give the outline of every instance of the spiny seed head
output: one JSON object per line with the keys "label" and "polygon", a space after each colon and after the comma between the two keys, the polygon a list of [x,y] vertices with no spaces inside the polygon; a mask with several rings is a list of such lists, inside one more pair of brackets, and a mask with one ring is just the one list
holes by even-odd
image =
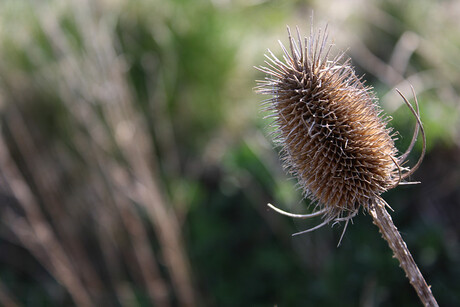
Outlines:
{"label": "spiny seed head", "polygon": [[[417,123],[411,143],[405,153],[398,157],[387,119],[381,116],[381,111],[369,87],[366,87],[356,75],[349,60],[342,61],[343,53],[332,60],[327,59],[331,46],[327,44],[327,34],[310,35],[303,44],[298,30],[298,38],[297,43],[292,37],[288,27],[290,52],[281,44],[284,54],[282,62],[269,51],[267,65],[257,68],[269,75],[264,81],[259,81],[258,92],[272,96],[266,102],[268,110],[271,110],[276,130],[277,140],[281,145],[284,165],[297,178],[306,195],[314,201],[321,209],[311,214],[292,214],[279,209],[269,204],[271,208],[282,214],[297,218],[308,218],[322,215],[324,220],[321,224],[296,234],[300,234],[314,230],[332,221],[337,222],[346,221],[342,238],[349,220],[363,207],[371,216],[390,246],[420,298],[424,306],[438,306],[429,287],[420,272],[385,207],[389,205],[379,196],[387,190],[399,184],[416,170],[423,159],[426,141],[414,88],[412,88],[415,99],[416,110],[398,90],[404,101],[415,116]],[[402,166],[413,147],[416,141],[419,129],[423,137],[423,151],[418,161],[412,169]]]}
{"label": "spiny seed head", "polygon": [[343,53],[329,61],[328,57],[331,47],[327,42],[327,33],[312,34],[303,41],[297,29],[297,41],[292,37],[288,27],[290,52],[280,43],[284,53],[282,62],[270,51],[265,65],[257,68],[269,75],[262,81],[258,81],[257,91],[271,96],[265,103],[274,118],[276,140],[282,147],[282,160],[285,168],[298,179],[299,183],[305,194],[319,206],[324,213],[327,221],[338,220],[342,217],[354,215],[362,205],[367,209],[372,200],[396,184],[401,177],[400,161],[395,157],[397,152],[391,134],[392,129],[387,128],[388,119],[383,117],[372,92],[356,75],[349,59],[344,60]]}

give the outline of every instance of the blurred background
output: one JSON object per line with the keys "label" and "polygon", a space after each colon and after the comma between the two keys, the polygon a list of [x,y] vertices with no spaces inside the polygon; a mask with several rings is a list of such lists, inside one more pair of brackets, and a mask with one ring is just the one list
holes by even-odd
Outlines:
{"label": "blurred background", "polygon": [[[257,80],[265,77],[252,67],[262,65],[267,47],[281,55],[277,39],[287,44],[286,25],[299,28],[308,35],[312,10],[316,28],[328,26],[336,51],[346,50],[357,70],[374,89],[384,110],[393,117],[392,126],[399,132],[397,146],[403,153],[411,139],[415,120],[395,91],[397,87],[411,100],[410,83],[414,86],[419,100],[428,143],[427,157],[412,179],[422,181],[420,185],[399,187],[383,195],[395,211],[391,214],[441,306],[460,306],[460,121],[460,2],[453,0],[366,1],[160,0],[39,1],[1,0],[0,9],[0,306],[419,306],[419,300],[368,214],[359,214],[348,227],[340,248],[336,248],[343,225],[326,228],[294,238],[290,234],[316,225],[320,220],[299,222],[267,210],[266,203],[271,201],[283,209],[299,213],[309,210],[294,182],[282,169],[260,103],[265,98],[252,92]],[[421,151],[420,141],[410,159],[413,166]]]}

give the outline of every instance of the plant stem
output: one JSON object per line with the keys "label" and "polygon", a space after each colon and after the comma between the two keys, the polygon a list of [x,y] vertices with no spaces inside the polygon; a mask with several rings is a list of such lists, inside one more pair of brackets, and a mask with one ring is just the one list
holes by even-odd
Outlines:
{"label": "plant stem", "polygon": [[390,215],[385,208],[386,202],[380,198],[376,198],[376,201],[370,206],[368,210],[372,217],[375,225],[379,228],[383,238],[387,241],[395,256],[399,261],[402,268],[405,272],[407,277],[417,293],[420,299],[425,306],[438,306],[429,286],[427,284],[399,232],[394,224]]}

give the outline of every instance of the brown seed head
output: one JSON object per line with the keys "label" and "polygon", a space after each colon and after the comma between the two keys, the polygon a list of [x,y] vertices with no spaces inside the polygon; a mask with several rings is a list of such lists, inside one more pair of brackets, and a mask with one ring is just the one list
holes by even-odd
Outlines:
{"label": "brown seed head", "polygon": [[381,117],[381,111],[373,94],[356,75],[349,59],[343,61],[343,53],[331,60],[327,59],[332,45],[327,44],[327,34],[310,35],[303,43],[298,30],[298,41],[294,40],[288,28],[290,48],[290,52],[280,43],[284,53],[283,62],[269,52],[265,66],[257,68],[269,75],[264,81],[260,81],[256,91],[272,96],[265,102],[273,117],[277,142],[281,145],[283,165],[292,174],[296,176],[305,194],[319,206],[327,221],[353,217],[362,205],[367,209],[371,201],[390,188],[398,184],[401,178],[401,167],[402,159],[395,158],[397,152],[391,134],[391,128],[387,128],[388,119]]}
{"label": "brown seed head", "polygon": [[[425,139],[424,130],[421,122],[417,99],[415,98],[416,111],[400,91],[399,93],[416,118],[417,123],[411,143],[405,153],[398,157],[387,120],[381,116],[381,111],[369,87],[365,87],[354,71],[349,60],[342,61],[343,53],[332,60],[327,60],[331,46],[327,44],[327,34],[310,35],[303,44],[298,30],[298,41],[293,40],[288,27],[290,52],[281,44],[284,54],[282,62],[269,51],[267,66],[257,68],[269,75],[264,81],[259,81],[258,92],[272,96],[266,102],[268,110],[272,111],[277,138],[282,147],[282,155],[284,166],[298,178],[300,184],[306,195],[315,202],[320,209],[313,213],[304,215],[285,212],[269,204],[271,208],[285,215],[297,218],[323,217],[324,221],[317,226],[295,234],[301,234],[318,228],[332,221],[337,222],[346,221],[339,245],[349,220],[355,216],[361,207],[368,211],[402,267],[422,302],[426,306],[439,306],[386,209],[387,204],[380,195],[389,189],[399,184],[416,170],[421,163],[425,152]],[[419,128],[423,137],[423,151],[418,161],[412,169],[402,166],[413,147],[417,138]]]}

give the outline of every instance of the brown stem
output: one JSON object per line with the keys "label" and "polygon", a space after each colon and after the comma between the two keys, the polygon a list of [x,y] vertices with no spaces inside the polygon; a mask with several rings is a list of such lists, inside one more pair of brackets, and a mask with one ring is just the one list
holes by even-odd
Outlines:
{"label": "brown stem", "polygon": [[420,299],[425,306],[438,306],[429,286],[427,284],[399,232],[394,224],[390,215],[385,209],[386,203],[383,199],[377,198],[373,205],[369,207],[369,212],[373,218],[373,222],[380,230],[384,239],[387,241],[395,256],[399,261],[401,266],[405,272],[407,277],[417,293]]}

